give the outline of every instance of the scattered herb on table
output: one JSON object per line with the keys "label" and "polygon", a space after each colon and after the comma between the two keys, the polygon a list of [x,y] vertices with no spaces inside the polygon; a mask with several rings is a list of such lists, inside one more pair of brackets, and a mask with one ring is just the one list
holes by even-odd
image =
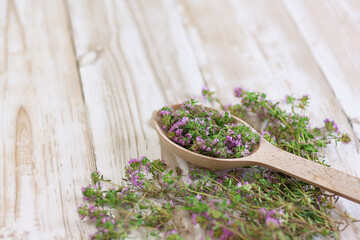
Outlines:
{"label": "scattered herb on table", "polygon": [[[338,197],[328,194],[320,189],[270,169],[259,167],[251,167],[226,171],[210,171],[205,169],[192,167],[187,175],[181,169],[167,170],[165,162],[160,160],[151,161],[145,157],[138,159],[131,159],[125,170],[125,184],[116,185],[107,180],[98,171],[91,174],[92,184],[82,188],[84,199],[88,201],[88,205],[80,206],[78,212],[82,219],[87,218],[95,224],[97,232],[89,236],[93,239],[123,239],[138,231],[147,233],[148,238],[182,239],[185,231],[183,223],[176,218],[179,212],[185,212],[194,225],[197,224],[206,231],[206,239],[308,239],[316,235],[337,238],[340,231],[344,229],[352,222],[358,221],[337,209],[333,202]],[[280,108],[278,103],[271,103],[264,94],[235,89],[235,95],[241,99],[240,104],[226,106],[214,97],[214,93],[204,87],[203,94],[212,102],[218,102],[223,110],[227,110],[239,117],[243,117],[250,112],[257,114],[265,123],[263,136],[280,148],[295,154],[323,164],[324,160],[323,151],[331,140],[346,143],[350,141],[348,135],[340,133],[335,123],[326,118],[324,128],[310,128],[308,117],[297,113],[297,109],[304,110],[309,104],[308,95],[297,99],[288,95],[286,99],[292,109],[290,113]]]}
{"label": "scattered herb on table", "polygon": [[196,104],[198,102],[192,99],[183,103],[179,109],[173,109],[170,107],[163,107],[160,112],[162,124],[162,128],[165,132],[168,138],[179,145],[194,152],[213,157],[226,158],[238,158],[247,156],[251,153],[253,146],[259,143],[260,136],[242,123],[236,122],[229,112],[224,112],[220,113]]}

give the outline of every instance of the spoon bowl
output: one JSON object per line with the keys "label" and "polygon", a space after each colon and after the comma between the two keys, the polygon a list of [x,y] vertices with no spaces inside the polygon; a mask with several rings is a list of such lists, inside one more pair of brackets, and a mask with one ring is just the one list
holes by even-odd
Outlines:
{"label": "spoon bowl", "polygon": [[[165,131],[161,129],[162,124],[161,119],[160,110],[154,114],[154,125],[156,130],[159,135],[161,140],[169,150],[184,160],[198,166],[214,170],[229,169],[257,165],[268,167],[313,185],[319,187],[360,204],[360,179],[337,170],[295,155],[280,149],[265,140],[261,137],[259,144],[255,145],[249,156],[238,158],[217,158],[204,155],[191,151],[175,143],[168,138]],[[255,129],[245,122],[240,119],[233,116],[234,122],[243,124],[250,128],[253,132],[258,133]],[[182,104],[176,104],[169,107],[175,110],[181,108]],[[205,107],[206,109],[216,111],[218,110],[209,107]]]}

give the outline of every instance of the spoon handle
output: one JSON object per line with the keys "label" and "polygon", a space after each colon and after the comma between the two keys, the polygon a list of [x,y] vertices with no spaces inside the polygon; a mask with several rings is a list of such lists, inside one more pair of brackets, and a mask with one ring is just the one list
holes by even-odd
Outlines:
{"label": "spoon handle", "polygon": [[275,169],[281,172],[326,190],[360,204],[360,179],[353,176],[337,170],[306,159],[276,148],[272,148],[267,154],[266,160],[264,163],[267,167]]}

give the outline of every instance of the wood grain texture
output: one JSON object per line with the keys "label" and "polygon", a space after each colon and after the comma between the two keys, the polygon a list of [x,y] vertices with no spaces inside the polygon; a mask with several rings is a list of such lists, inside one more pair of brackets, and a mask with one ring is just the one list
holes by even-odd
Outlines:
{"label": "wood grain texture", "polygon": [[[348,132],[354,141],[349,145],[332,146],[327,153],[329,162],[335,168],[355,176],[360,176],[359,112],[356,107],[359,99],[359,32],[360,6],[355,0],[333,1],[301,1],[171,0],[96,0],[92,1],[38,0],[22,1],[2,0],[0,4],[0,204],[0,238],[17,239],[84,239],[95,230],[78,218],[75,208],[82,203],[80,187],[89,182],[90,173],[95,169],[94,154],[97,167],[107,177],[117,182],[121,181],[125,164],[132,157],[146,155],[152,158],[164,157],[172,165],[189,166],[162,147],[150,121],[153,112],[163,105],[177,103],[193,96],[199,97],[202,86],[206,84],[217,89],[219,98],[227,102],[237,102],[230,93],[235,85],[266,92],[273,100],[291,92],[295,95],[310,94],[312,104],[309,113],[317,126],[327,117],[336,120],[341,129]],[[336,206],[360,219],[360,206],[340,198]],[[353,224],[342,233],[341,239],[360,239],[360,226]],[[202,234],[200,229],[193,227],[189,220],[183,224],[192,231],[187,237],[196,239]]]}
{"label": "wood grain texture", "polygon": [[314,57],[317,63],[335,94],[336,98],[347,116],[349,122],[360,139],[360,113],[358,106],[360,99],[360,48],[358,47],[360,38],[360,2],[355,0],[345,0],[343,1],[284,1],[285,4]]}
{"label": "wood grain texture", "polygon": [[[180,164],[187,168],[187,163],[177,159],[174,155],[160,145],[159,139],[152,126],[151,119],[154,111],[167,104],[179,102],[194,96],[198,96],[204,83],[177,9],[173,1],[151,1],[147,0],[139,1],[90,1],[69,1],[75,43],[80,70],[85,99],[92,128],[93,139],[97,168],[108,178],[116,182],[122,181],[125,166],[132,157],[147,156],[152,159],[164,157],[171,168]],[[190,220],[184,220],[189,216],[183,216],[180,212],[179,217],[188,230],[194,229],[189,234],[184,233],[185,238],[192,239],[198,239],[202,231],[195,230]],[[145,236],[135,236],[141,239]]]}
{"label": "wood grain texture", "polygon": [[166,104],[178,102],[190,97],[199,95],[203,82],[184,29],[176,9],[171,1],[94,1],[90,2],[84,1],[69,1],[75,43],[86,103],[89,113],[94,139],[94,147],[98,169],[109,178],[119,182],[123,176],[123,169],[131,157],[139,157],[145,155],[151,158],[161,158],[159,140],[150,122],[151,117],[154,111]]}
{"label": "wood grain texture", "polygon": [[[360,176],[360,155],[358,149],[359,144],[356,135],[348,121],[348,117],[334,94],[334,90],[319,67],[310,50],[308,44],[303,38],[286,7],[279,1],[225,1],[221,4],[217,1],[190,1],[178,1],[183,10],[183,18],[201,69],[210,86],[216,87],[219,97],[225,102],[236,100],[227,93],[235,86],[241,86],[247,89],[266,92],[273,99],[281,101],[280,96],[291,93],[298,97],[304,94],[310,94],[311,102],[309,113],[315,125],[320,125],[326,117],[335,119],[341,129],[349,133],[353,140],[352,144],[346,145],[333,146],[327,151],[328,160],[334,168],[358,177]],[[360,206],[344,199],[340,199],[336,206],[360,219]],[[340,234],[343,239],[355,239],[360,238],[360,224],[353,224]]]}
{"label": "wood grain texture", "polygon": [[0,124],[1,128],[0,141],[0,239],[80,239],[93,229],[81,222],[77,214],[77,207],[82,203],[80,187],[88,182],[89,175],[94,169],[94,164],[85,115],[85,110],[72,47],[65,6],[62,1],[53,0],[49,1],[0,1]]}
{"label": "wood grain texture", "polygon": [[[152,159],[164,157],[171,168],[179,164],[186,169],[187,164],[162,147],[150,121],[154,111],[167,104],[174,103],[199,95],[204,83],[180,17],[179,11],[173,1],[143,0],[139,1],[102,1],[83,1],[69,2],[75,42],[86,103],[88,108],[93,135],[97,167],[107,177],[116,182],[122,181],[124,167],[131,157],[147,156]],[[190,233],[184,233],[185,238],[197,240],[203,231],[195,230],[188,217],[180,213],[179,218]]]}

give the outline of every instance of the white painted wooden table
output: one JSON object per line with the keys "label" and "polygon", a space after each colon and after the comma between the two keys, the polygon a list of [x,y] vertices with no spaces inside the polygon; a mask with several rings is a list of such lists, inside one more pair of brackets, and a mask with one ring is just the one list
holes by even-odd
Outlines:
{"label": "white painted wooden table", "polygon": [[[162,157],[159,140],[149,121],[153,111],[166,104],[176,103],[193,96],[199,97],[202,86],[207,85],[216,89],[223,102],[235,102],[231,94],[233,87],[240,86],[250,90],[266,92],[272,99],[279,99],[290,92],[296,95],[311,94],[310,114],[316,126],[326,117],[336,120],[340,128],[349,133],[353,141],[348,145],[331,146],[327,154],[331,166],[360,178],[360,109],[360,0],[317,1],[189,0],[68,0],[0,0],[0,239],[85,239],[95,229],[79,219],[76,208],[83,203],[80,188],[89,182],[90,173],[97,169],[116,182],[121,180],[126,162],[132,157],[147,155],[152,159]],[[340,199],[337,206],[360,219],[360,205]],[[360,239],[360,224],[352,224],[341,235],[341,239]]]}

